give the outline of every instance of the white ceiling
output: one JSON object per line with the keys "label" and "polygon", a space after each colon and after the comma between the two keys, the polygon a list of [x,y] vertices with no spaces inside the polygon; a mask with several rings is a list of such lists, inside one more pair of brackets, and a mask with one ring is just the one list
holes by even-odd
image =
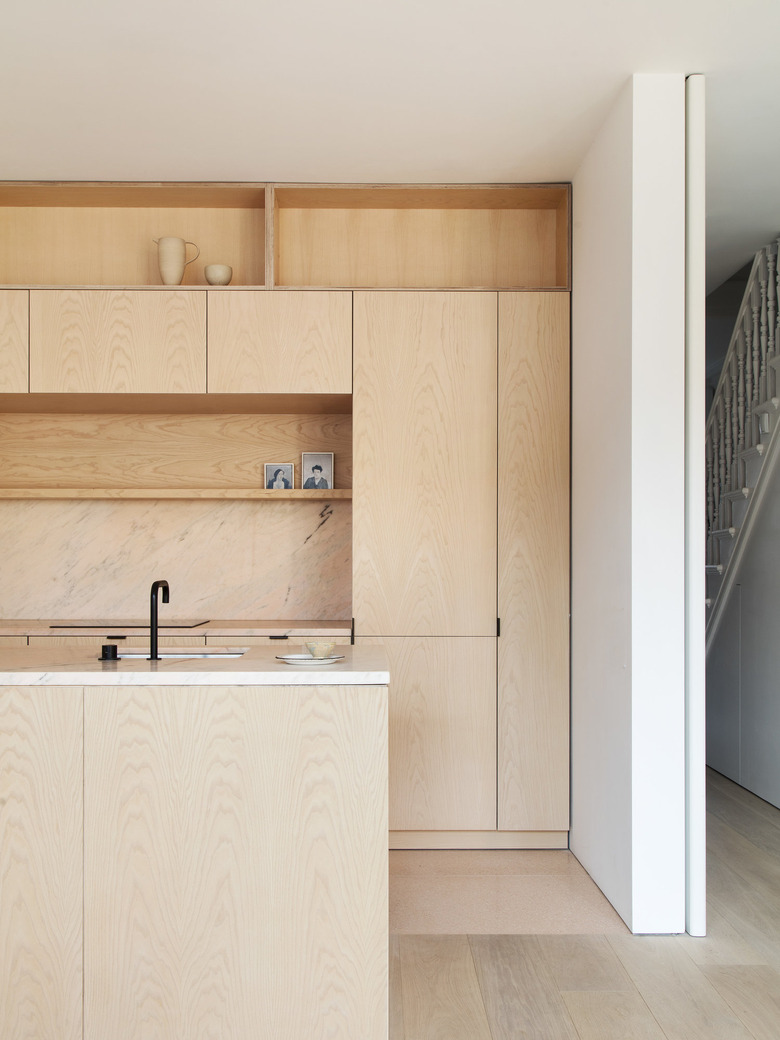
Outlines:
{"label": "white ceiling", "polygon": [[0,40],[0,180],[198,180],[404,182],[508,182],[569,180],[623,84],[632,72],[700,72],[707,75],[708,223],[709,286],[713,289],[780,231],[780,4],[775,0],[567,0],[533,5],[511,0],[290,0],[273,4],[259,0],[71,0],[29,0],[4,6]]}

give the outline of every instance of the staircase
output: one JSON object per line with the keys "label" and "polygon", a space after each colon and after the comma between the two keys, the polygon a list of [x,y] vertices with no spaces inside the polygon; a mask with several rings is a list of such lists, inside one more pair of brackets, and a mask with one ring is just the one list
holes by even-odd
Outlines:
{"label": "staircase", "polygon": [[780,360],[780,330],[778,266],[778,240],[756,254],[707,422],[706,438],[707,546],[707,648],[709,652],[725,610],[728,595],[762,498],[769,485],[769,475],[779,457],[780,399],[778,395]]}

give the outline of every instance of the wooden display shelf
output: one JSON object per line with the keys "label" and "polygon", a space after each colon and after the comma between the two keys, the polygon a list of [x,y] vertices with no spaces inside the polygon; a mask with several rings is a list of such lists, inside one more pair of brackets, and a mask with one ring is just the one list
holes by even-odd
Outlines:
{"label": "wooden display shelf", "polygon": [[200,256],[185,269],[184,285],[208,288],[203,271],[208,263],[228,263],[233,269],[232,285],[263,286],[264,278],[266,184],[176,183],[7,182],[0,185],[0,284],[37,286],[95,286],[152,287],[161,285],[154,239],[173,235],[193,242],[200,248]]}
{"label": "wooden display shelf", "polygon": [[55,415],[86,414],[139,414],[143,415],[166,414],[193,414],[204,415],[229,414],[262,415],[327,415],[352,414],[352,395],[336,394],[147,394],[53,393],[49,394],[29,393],[0,393],[0,414],[48,413]]}
{"label": "wooden display shelf", "polygon": [[546,185],[398,186],[277,185],[271,191],[273,222],[269,211],[269,250],[266,267],[268,287],[472,289],[567,289],[570,284],[569,258],[570,190],[567,184]]}
{"label": "wooden display shelf", "polygon": [[348,500],[352,499],[352,489],[318,490],[293,489],[287,490],[272,490],[252,488],[47,488],[0,488],[0,499],[46,499],[50,500],[83,499],[114,499],[205,500],[209,499],[224,500],[270,500],[327,501]]}
{"label": "wooden display shelf", "polygon": [[173,183],[0,182],[0,285],[27,287],[71,287],[160,288],[155,238],[177,236],[198,244],[201,256],[186,268],[183,288],[206,289],[204,265],[225,262],[234,268],[230,288],[536,289],[570,288],[570,185],[564,184],[457,185],[365,185]]}

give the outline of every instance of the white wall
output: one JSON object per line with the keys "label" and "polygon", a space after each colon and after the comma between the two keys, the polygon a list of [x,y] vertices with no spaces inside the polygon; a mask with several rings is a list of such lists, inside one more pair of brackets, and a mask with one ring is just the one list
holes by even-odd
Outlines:
{"label": "white wall", "polygon": [[681,75],[636,75],[627,85],[576,173],[573,184],[574,225],[573,286],[572,689],[572,849],[634,932],[685,931],[685,640],[684,635],[685,195],[685,77]]}

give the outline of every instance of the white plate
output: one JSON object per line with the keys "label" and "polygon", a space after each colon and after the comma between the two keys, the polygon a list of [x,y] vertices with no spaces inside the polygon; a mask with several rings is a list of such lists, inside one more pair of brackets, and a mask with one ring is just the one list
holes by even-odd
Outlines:
{"label": "white plate", "polygon": [[296,665],[328,665],[344,659],[344,655],[336,655],[324,658],[315,658],[311,655],[307,654],[290,654],[288,655],[277,655],[277,659],[289,664]]}

